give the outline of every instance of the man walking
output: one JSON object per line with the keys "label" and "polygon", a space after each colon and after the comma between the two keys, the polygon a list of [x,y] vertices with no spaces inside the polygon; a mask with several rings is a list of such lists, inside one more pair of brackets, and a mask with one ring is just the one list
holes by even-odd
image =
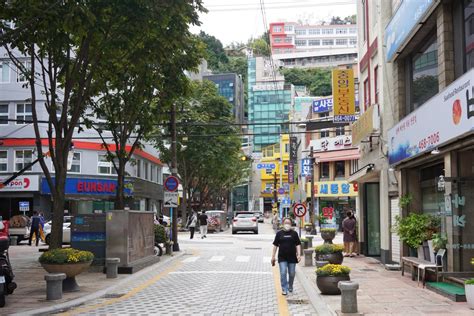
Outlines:
{"label": "man walking", "polygon": [[39,236],[41,222],[41,218],[38,216],[38,212],[36,211],[34,211],[31,219],[31,223],[29,241],[29,246],[33,245],[32,244],[32,238],[34,233],[35,235],[35,241],[37,247],[39,244],[40,234]]}
{"label": "man walking", "polygon": [[205,213],[205,210],[202,210],[202,212],[199,216],[200,230],[201,235],[201,239],[206,238],[207,238],[207,231],[208,225],[207,227],[208,221],[208,217]]}
{"label": "man walking", "polygon": [[197,217],[195,211],[193,210],[191,215],[190,216],[187,225],[188,229],[189,227],[190,235],[190,239],[193,239],[195,231],[195,229],[197,222]]}

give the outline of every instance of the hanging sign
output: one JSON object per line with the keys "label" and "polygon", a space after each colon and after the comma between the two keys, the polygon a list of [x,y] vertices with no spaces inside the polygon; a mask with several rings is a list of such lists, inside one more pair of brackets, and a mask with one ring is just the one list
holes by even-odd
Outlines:
{"label": "hanging sign", "polygon": [[333,69],[332,74],[333,103],[334,111],[334,116],[333,120],[335,123],[352,122],[356,121],[355,114],[355,96],[354,75],[352,69]]}

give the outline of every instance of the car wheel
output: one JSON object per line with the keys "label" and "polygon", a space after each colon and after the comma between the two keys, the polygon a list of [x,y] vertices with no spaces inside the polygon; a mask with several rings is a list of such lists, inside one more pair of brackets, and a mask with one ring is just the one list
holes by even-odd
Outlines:
{"label": "car wheel", "polygon": [[46,237],[45,235],[45,242],[48,246],[50,243],[50,238],[51,238],[49,233]]}
{"label": "car wheel", "polygon": [[258,230],[256,230],[255,229],[254,234],[258,234]]}
{"label": "car wheel", "polygon": [[232,230],[232,234],[236,234],[237,232],[238,231]]}

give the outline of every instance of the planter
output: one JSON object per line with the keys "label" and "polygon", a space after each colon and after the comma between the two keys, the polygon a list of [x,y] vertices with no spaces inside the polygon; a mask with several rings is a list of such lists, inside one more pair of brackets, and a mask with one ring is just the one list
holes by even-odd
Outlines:
{"label": "planter", "polygon": [[305,225],[305,230],[307,233],[311,233],[312,229],[312,225]]}
{"label": "planter", "polygon": [[338,283],[341,281],[349,281],[351,276],[347,275],[343,275],[345,276],[317,276],[316,281],[317,286],[321,292],[321,294],[330,295],[340,295],[341,293],[340,289],[338,287]]}
{"label": "planter", "polygon": [[66,278],[63,282],[63,292],[72,292],[79,291],[80,289],[75,279],[76,276],[81,273],[88,269],[92,262],[93,261],[89,261],[89,262],[61,264],[53,264],[41,263],[42,267],[49,273],[62,273],[66,274]]}
{"label": "planter", "polygon": [[308,249],[309,243],[309,241],[302,241],[302,248],[304,249]]}
{"label": "planter", "polygon": [[171,255],[172,253],[172,244],[165,244],[165,254],[167,255]]}
{"label": "planter", "polygon": [[474,309],[474,284],[465,284],[465,292],[466,300],[470,309]]}
{"label": "planter", "polygon": [[331,264],[342,264],[344,258],[342,252],[334,252],[336,253],[322,254],[316,253],[315,256],[316,261],[326,261],[330,263]]}
{"label": "planter", "polygon": [[324,241],[324,243],[332,244],[332,240],[335,238],[336,232],[333,232],[321,231],[321,236]]}

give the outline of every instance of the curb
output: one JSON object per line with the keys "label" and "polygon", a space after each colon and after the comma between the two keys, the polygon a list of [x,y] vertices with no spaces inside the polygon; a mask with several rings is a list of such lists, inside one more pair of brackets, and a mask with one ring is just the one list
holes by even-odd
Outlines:
{"label": "curb", "polygon": [[321,295],[317,293],[311,284],[310,280],[304,275],[304,271],[301,270],[303,269],[296,264],[296,276],[299,282],[303,287],[309,299],[311,304],[318,315],[325,316],[337,316],[337,313],[330,308],[326,302],[322,299]]}
{"label": "curb", "polygon": [[185,255],[187,251],[182,250],[178,254],[154,264],[139,271],[106,288],[100,290],[75,299],[55,305],[47,307],[27,311],[23,311],[19,313],[11,314],[12,316],[35,315],[48,315],[54,313],[63,312],[67,310],[103,296],[109,292],[114,290],[118,288],[122,285],[129,282],[135,278],[150,272],[155,269],[168,265]]}

